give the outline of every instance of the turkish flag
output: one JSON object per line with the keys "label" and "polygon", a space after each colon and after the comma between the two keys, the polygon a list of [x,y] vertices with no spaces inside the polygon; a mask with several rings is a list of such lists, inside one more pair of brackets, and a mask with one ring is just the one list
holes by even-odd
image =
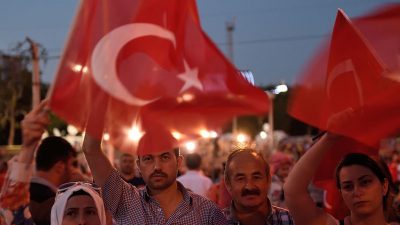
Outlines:
{"label": "turkish flag", "polygon": [[[327,71],[323,73],[323,67],[318,66],[309,69],[310,73],[303,75],[296,84],[294,93],[290,102],[289,113],[296,118],[321,129],[341,134],[353,138],[358,141],[371,146],[376,146],[380,139],[397,133],[400,122],[396,115],[400,110],[397,103],[399,98],[395,95],[399,90],[398,74],[387,72],[387,67],[380,59],[374,49],[347,17],[339,10],[332,36],[329,51],[329,57],[326,57],[327,50],[323,50],[318,53],[319,65],[326,65]],[[328,127],[328,122],[334,115],[342,113],[349,109],[353,109],[352,116],[333,126]]]}
{"label": "turkish flag", "polygon": [[[235,116],[250,114],[263,114],[267,112],[269,100],[263,91],[249,84],[228,61],[202,30],[194,0],[125,0],[117,1],[105,0],[99,1],[88,0],[82,1],[71,32],[52,87],[50,106],[55,113],[68,122],[99,138],[104,130],[110,134],[110,141],[120,149],[131,151],[139,146],[146,152],[163,150],[177,146],[179,141],[199,136],[201,129],[217,129]],[[128,137],[129,131],[134,125],[143,138],[142,144],[130,141]]]}

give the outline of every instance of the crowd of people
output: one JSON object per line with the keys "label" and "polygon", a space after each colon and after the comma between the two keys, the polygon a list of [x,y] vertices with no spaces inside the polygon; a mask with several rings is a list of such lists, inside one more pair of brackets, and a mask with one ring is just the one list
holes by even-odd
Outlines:
{"label": "crowd of people", "polygon": [[[336,218],[323,209],[323,197],[315,198],[310,190],[312,179],[322,159],[336,142],[346,138],[332,133],[327,133],[314,143],[298,161],[291,155],[283,151],[276,151],[266,161],[261,153],[251,148],[232,149],[223,166],[222,179],[215,183],[201,170],[202,158],[197,154],[188,154],[185,160],[179,149],[166,149],[162,151],[148,153],[138,152],[137,156],[125,153],[120,156],[118,167],[114,167],[102,150],[101,140],[86,134],[82,148],[91,171],[90,177],[80,172],[76,152],[71,144],[60,137],[48,137],[42,140],[42,135],[49,123],[47,102],[45,101],[29,113],[22,122],[23,142],[20,152],[8,162],[0,196],[0,224],[34,224],[38,225],[75,224],[221,224],[255,224],[282,225],[335,224],[356,225],[367,224],[378,225],[398,222],[395,216],[389,217],[389,212],[396,209],[392,176],[386,164],[363,153],[349,153],[338,164],[335,175],[336,183],[348,213],[344,218]],[[184,174],[179,174],[184,163],[188,169]]]}

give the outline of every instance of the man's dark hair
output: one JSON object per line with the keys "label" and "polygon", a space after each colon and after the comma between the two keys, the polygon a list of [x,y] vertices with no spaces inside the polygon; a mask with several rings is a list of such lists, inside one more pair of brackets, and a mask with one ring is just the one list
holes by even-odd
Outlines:
{"label": "man's dark hair", "polygon": [[192,153],[185,156],[186,164],[187,168],[190,170],[198,170],[200,168],[201,164],[201,157],[200,155],[196,153]]}
{"label": "man's dark hair", "polygon": [[124,153],[122,154],[121,154],[120,158],[127,157],[135,158],[132,154],[128,153]]}
{"label": "man's dark hair", "polygon": [[178,148],[174,148],[173,151],[174,151],[174,155],[178,158],[180,155],[180,149]]}
{"label": "man's dark hair", "polygon": [[61,137],[52,136],[44,139],[42,141],[38,148],[35,161],[36,161],[36,169],[42,171],[49,171],[57,162],[62,161],[67,162],[70,157],[75,158],[77,154],[75,150],[70,143]]}

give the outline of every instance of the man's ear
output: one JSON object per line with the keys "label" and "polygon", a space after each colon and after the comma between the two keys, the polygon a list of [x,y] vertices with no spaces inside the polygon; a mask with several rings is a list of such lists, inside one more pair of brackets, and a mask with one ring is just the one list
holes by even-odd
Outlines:
{"label": "man's ear", "polygon": [[232,194],[232,190],[231,181],[230,183],[229,178],[227,179],[224,178],[225,186],[227,190],[230,194]]}
{"label": "man's ear", "polygon": [[141,173],[140,164],[140,156],[138,156],[136,160],[136,168],[138,169],[139,173]]}
{"label": "man's ear", "polygon": [[268,191],[271,187],[272,179],[272,175],[271,174],[267,174],[266,178],[267,180],[267,189]]}
{"label": "man's ear", "polygon": [[180,169],[182,165],[184,157],[181,155],[180,154],[177,158],[177,163],[178,169]]}
{"label": "man's ear", "polygon": [[387,178],[385,178],[382,186],[383,196],[386,196],[389,190],[389,182]]}
{"label": "man's ear", "polygon": [[60,161],[59,161],[53,165],[52,170],[56,172],[58,174],[63,174],[67,168],[66,166],[66,162]]}

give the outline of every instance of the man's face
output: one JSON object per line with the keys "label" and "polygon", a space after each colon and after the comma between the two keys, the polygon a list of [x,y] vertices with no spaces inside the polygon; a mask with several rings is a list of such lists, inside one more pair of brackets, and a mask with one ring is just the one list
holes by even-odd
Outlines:
{"label": "man's face", "polygon": [[76,181],[80,179],[82,176],[81,172],[79,168],[79,164],[77,158],[72,156],[68,158],[68,159],[65,163],[66,166],[65,173],[63,176],[65,178],[64,182]]}
{"label": "man's face", "polygon": [[258,156],[253,153],[246,152],[242,152],[235,156],[232,160],[229,166],[229,172],[228,176],[229,180],[226,184],[227,188],[233,199],[235,206],[238,210],[253,210],[258,208],[266,204],[267,194],[270,183],[270,178],[269,174],[266,174],[266,165]]}
{"label": "man's face", "polygon": [[280,168],[279,167],[276,173],[277,176],[283,180],[285,180],[289,174],[290,171],[292,166],[291,163],[284,163],[286,164],[282,164]]}
{"label": "man's face", "polygon": [[134,168],[135,166],[134,161],[134,157],[130,155],[123,155],[120,160],[120,172],[123,174],[127,174],[129,175],[134,173]]}
{"label": "man's face", "polygon": [[181,165],[182,161],[182,157],[180,156],[177,158],[175,155],[173,150],[169,151],[158,153],[144,155],[139,157],[138,162],[138,166],[144,180],[146,184],[150,190],[163,190],[171,186],[176,180],[178,169]]}

